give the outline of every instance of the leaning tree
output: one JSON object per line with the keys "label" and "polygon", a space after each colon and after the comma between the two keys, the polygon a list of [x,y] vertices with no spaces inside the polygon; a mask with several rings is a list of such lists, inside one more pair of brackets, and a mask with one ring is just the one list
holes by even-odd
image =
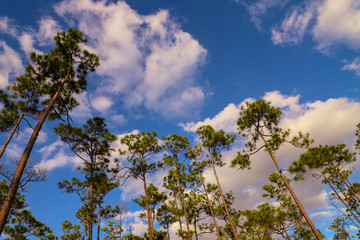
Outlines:
{"label": "leaning tree", "polygon": [[62,31],[57,34],[54,39],[56,46],[49,54],[37,54],[32,65],[36,68],[40,66],[46,66],[46,71],[42,72],[45,83],[43,89],[45,97],[41,104],[43,107],[42,112],[38,114],[39,120],[34,130],[22,155],[14,175],[6,197],[0,211],[0,235],[4,227],[13,202],[21,180],[22,175],[35,143],[42,127],[47,118],[53,119],[58,118],[65,114],[65,115],[78,104],[73,94],[78,94],[85,90],[87,83],[86,78],[89,72],[93,72],[99,64],[99,57],[82,48],[80,44],[84,44],[88,41],[80,31],[72,29],[66,31]]}

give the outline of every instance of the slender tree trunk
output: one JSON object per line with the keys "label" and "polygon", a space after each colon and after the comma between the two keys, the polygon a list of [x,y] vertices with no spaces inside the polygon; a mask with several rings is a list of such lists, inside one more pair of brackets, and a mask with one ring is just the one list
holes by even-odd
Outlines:
{"label": "slender tree trunk", "polygon": [[[90,207],[89,214],[89,239],[87,240],[92,240],[92,236],[93,218],[93,187],[93,170],[91,170],[90,177],[90,204],[89,209]],[[93,162],[92,159],[91,161]]]}
{"label": "slender tree trunk", "polygon": [[211,153],[210,149],[209,152],[209,153],[211,157],[212,162],[212,166],[213,170],[217,183],[221,196],[226,212],[227,216],[229,220],[229,222],[233,232],[235,240],[238,240],[238,238],[236,230],[233,224],[232,219],[228,210],[227,206],[222,190],[218,177],[216,171],[213,156]]}
{"label": "slender tree trunk", "polygon": [[[321,171],[320,171],[323,177],[328,183],[330,187],[336,195],[337,197],[343,204],[346,208],[356,220],[359,224],[360,222],[360,221],[357,217],[356,215],[351,209],[347,203],[346,203],[335,189],[331,183]],[[345,214],[344,213],[345,217],[350,218]]]}
{"label": "slender tree trunk", "polygon": [[[169,224],[167,224],[167,229],[166,227],[167,230],[168,240],[170,240],[170,235],[169,228]],[[121,238],[120,237],[120,239],[121,239]]]}
{"label": "slender tree trunk", "polygon": [[[176,164],[176,171],[177,175],[178,185],[181,190],[180,189],[181,195],[182,204],[184,211],[184,212],[186,223],[188,234],[189,240],[193,239],[191,238],[191,234],[189,224],[187,213],[186,206],[184,198],[184,194],[182,189],[179,171],[177,166]],[[175,163],[177,164],[177,162]]]}
{"label": "slender tree trunk", "polygon": [[[2,147],[0,151],[0,160],[3,155],[7,147],[16,131],[19,126],[20,123],[23,118],[24,114],[24,111],[22,111],[20,116],[18,120],[12,130],[6,141]],[[27,103],[25,106],[26,109],[27,105],[26,107]]]}
{"label": "slender tree trunk", "polygon": [[339,172],[336,168],[335,170],[337,174],[340,178],[344,184],[345,184],[355,197],[359,202],[360,200],[360,199],[358,195],[356,194],[359,194],[355,189],[352,184],[348,181],[348,179],[343,177],[341,173],[342,172]]}
{"label": "slender tree trunk", "polygon": [[198,240],[197,227],[197,222],[195,218],[194,223],[194,228],[195,236],[196,240]]}
{"label": "slender tree trunk", "polygon": [[187,213],[186,207],[184,199],[184,194],[182,190],[181,193],[181,198],[184,211],[184,212],[186,223],[188,234],[189,240],[193,239],[191,238],[191,234],[189,224]]}
{"label": "slender tree trunk", "polygon": [[6,197],[2,205],[0,212],[0,236],[2,233],[5,225],[12,205],[20,183],[22,175],[27,163],[29,157],[39,134],[42,127],[44,123],[54,104],[59,96],[64,85],[68,78],[70,72],[70,68],[67,75],[60,85],[57,91],[52,98],[37,124],[21,157],[15,172],[11,183]]}
{"label": "slender tree trunk", "polygon": [[218,238],[218,239],[222,239],[221,238],[220,232],[218,226],[216,222],[215,215],[214,215],[210,200],[208,194],[205,184],[203,180],[202,175],[199,168],[198,161],[196,158],[197,166],[197,170],[202,183],[207,200],[209,208],[210,208],[211,215],[213,219],[214,224],[217,232]]}
{"label": "slender tree trunk", "polygon": [[[296,224],[302,229],[304,229],[303,224],[301,222],[301,217],[299,221],[299,219],[295,219]],[[277,183],[278,184],[276,184],[281,192],[281,193],[283,196],[287,196],[287,193],[283,191],[282,187]],[[295,209],[292,208],[293,199],[291,199],[291,203],[288,206],[290,210],[295,211],[298,209],[293,210]],[[285,231],[287,235],[288,235],[286,231]],[[304,216],[299,216],[302,217]],[[290,240],[290,237],[289,238]]]}
{"label": "slender tree trunk", "polygon": [[[180,227],[181,235],[182,240],[184,240],[184,238],[182,234],[183,231],[182,228],[181,216],[179,215],[178,215],[179,227]],[[178,212],[178,205],[176,196],[174,193],[174,199],[176,207],[176,210],[178,214]]]}
{"label": "slender tree trunk", "polygon": [[101,205],[99,202],[98,209],[99,209],[98,212],[98,219],[97,234],[97,240],[101,239],[100,238],[100,232],[101,218]]}
{"label": "slender tree trunk", "polygon": [[261,137],[269,154],[275,165],[280,175],[289,191],[294,200],[296,204],[299,208],[305,218],[311,229],[315,235],[318,240],[320,240],[322,239],[319,233],[315,227],[311,220],[308,216],[306,212],[296,195],[292,188],[286,179],[285,175],[284,174],[278,164],[275,158],[264,137],[259,130],[258,128],[257,131]]}
{"label": "slender tree trunk", "polygon": [[149,239],[152,240],[153,240],[153,239],[152,222],[150,214],[149,203],[149,201],[147,191],[146,181],[145,177],[143,178],[144,188],[146,204],[147,214],[148,221],[149,235]]}

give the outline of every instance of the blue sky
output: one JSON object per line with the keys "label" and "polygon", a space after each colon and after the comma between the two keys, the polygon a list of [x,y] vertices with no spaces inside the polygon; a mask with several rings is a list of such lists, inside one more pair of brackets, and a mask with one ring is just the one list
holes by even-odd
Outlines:
{"label": "blue sky", "polygon": [[[72,113],[75,124],[81,125],[89,118],[97,116],[105,117],[112,132],[120,136],[133,131],[157,131],[161,137],[177,132],[192,138],[194,130],[202,124],[211,124],[216,128],[234,132],[239,107],[245,100],[264,97],[285,110],[282,124],[295,130],[309,131],[319,144],[347,143],[353,149],[355,128],[360,119],[359,85],[360,77],[360,24],[360,3],[355,0],[319,0],[313,1],[291,0],[206,0],[100,1],[82,0],[46,1],[2,0],[0,11],[0,87],[4,88],[13,81],[14,76],[22,74],[30,51],[48,51],[52,46],[51,39],[58,30],[77,27],[86,34],[90,41],[90,49],[99,54],[102,60],[102,65],[95,75],[90,76],[88,90],[78,98],[82,105]],[[32,154],[32,158],[42,166],[49,169],[48,182],[31,184],[27,198],[36,217],[46,222],[59,234],[61,221],[72,219],[80,204],[77,197],[61,193],[56,184],[77,174],[74,169],[78,162],[54,133],[53,128],[57,123],[47,122]],[[233,190],[238,199],[247,199],[236,202],[236,206],[242,209],[254,207],[253,202],[262,202],[260,189],[268,175],[273,170],[271,164],[261,164],[259,156],[250,173],[239,173],[234,170],[225,169],[220,171],[227,185],[227,190]],[[331,215],[333,211],[326,203],[326,191],[322,186],[314,184],[312,188],[303,188],[307,183],[301,183],[296,186],[302,194],[306,206],[314,215],[315,220],[326,233],[326,226],[319,216]],[[122,198],[129,200],[142,190],[137,182],[131,180],[122,192],[117,190],[109,201],[115,202]],[[21,136],[14,140],[5,156],[10,159],[21,153],[29,131],[24,124]],[[297,158],[299,152],[286,148],[278,154],[284,165]],[[225,157],[228,161],[241,146],[241,142]],[[136,226],[139,234],[145,227],[137,221]],[[152,181],[161,181],[160,176]]]}

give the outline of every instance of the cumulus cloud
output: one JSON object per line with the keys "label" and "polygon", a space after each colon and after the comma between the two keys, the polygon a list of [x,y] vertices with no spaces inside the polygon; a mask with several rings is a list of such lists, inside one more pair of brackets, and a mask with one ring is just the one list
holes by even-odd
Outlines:
{"label": "cumulus cloud", "polygon": [[20,74],[23,70],[23,65],[21,59],[21,58],[18,53],[17,53],[3,41],[0,41],[0,88],[5,88],[9,83],[9,77],[13,77],[16,75]]}
{"label": "cumulus cloud", "polygon": [[236,122],[238,118],[241,104],[237,105],[231,103],[227,106],[213,118],[206,118],[205,120],[197,122],[180,123],[179,125],[186,131],[191,131],[195,132],[198,128],[204,125],[211,125],[217,131],[221,129],[227,132],[236,132]]}
{"label": "cumulus cloud", "polygon": [[335,0],[326,0],[318,7],[318,15],[317,19],[316,24],[313,29],[314,39],[318,44],[318,49],[325,49],[335,44],[344,44],[349,46],[355,49],[359,49],[360,45],[360,25],[358,24],[360,20],[360,2],[356,0],[345,0],[341,1]]}
{"label": "cumulus cloud", "polygon": [[171,19],[168,11],[164,10],[148,15],[141,15],[136,12],[124,1],[113,3],[102,1],[95,2],[88,0],[75,1],[71,0],[66,0],[55,6],[55,11],[61,16],[65,16],[78,24],[79,29],[86,33],[90,39],[92,49],[99,53],[103,63],[97,73],[102,76],[103,80],[97,91],[103,94],[111,95],[115,98],[121,97],[125,106],[129,108],[144,106],[148,109],[166,116],[176,116],[189,114],[201,106],[206,94],[204,89],[196,82],[195,77],[200,66],[204,64],[207,52],[190,34],[183,31],[178,24]]}
{"label": "cumulus cloud", "polygon": [[[315,144],[333,144],[346,143],[352,150],[355,142],[355,135],[356,126],[360,121],[360,102],[345,98],[329,99],[325,101],[317,101],[305,103],[299,103],[300,96],[290,96],[284,95],[277,91],[265,93],[264,98],[283,110],[283,115],[280,125],[285,128],[290,128],[294,134],[299,131],[305,132],[309,132],[311,137],[315,139]],[[233,191],[237,199],[242,199],[242,201],[236,201],[235,206],[241,209],[253,208],[257,204],[263,202],[261,187],[268,182],[267,178],[272,172],[276,172],[276,168],[269,157],[265,152],[261,151],[251,157],[252,161],[251,170],[240,171],[226,167],[218,169],[218,174],[224,187],[225,191]],[[312,210],[321,208],[328,209],[329,207],[326,200],[328,195],[325,188],[319,181],[314,182],[310,181],[291,183],[306,208]],[[206,124],[213,125],[217,130],[223,129],[229,132],[235,131],[235,124],[239,114],[239,106],[252,99],[248,99],[239,104],[230,104],[222,111],[212,118],[208,118],[203,121],[181,124],[184,130],[189,131],[196,131],[197,127]],[[296,160],[304,150],[298,149],[289,145],[284,145],[276,154],[279,163],[282,168],[287,168],[292,161]],[[223,154],[223,159],[228,165],[240,149],[235,146],[241,146],[241,139],[239,138],[240,143],[236,143],[233,149]],[[207,181],[215,183],[215,179],[211,171],[208,171],[204,174]]]}
{"label": "cumulus cloud", "polygon": [[[209,117],[202,121],[196,122],[180,123],[179,125],[186,131],[191,131],[195,132],[198,128],[204,125],[211,125],[217,131],[221,129],[227,132],[236,132],[236,122],[239,116],[240,108],[245,105],[245,102],[249,102],[254,101],[254,99],[248,98],[241,103],[237,105],[231,103],[227,106],[221,111],[212,118]],[[263,98],[271,102],[278,107],[283,108],[284,114],[288,115],[299,114],[304,108],[298,103],[300,95],[294,96],[289,96],[283,95],[277,91],[272,92],[267,92]]]}

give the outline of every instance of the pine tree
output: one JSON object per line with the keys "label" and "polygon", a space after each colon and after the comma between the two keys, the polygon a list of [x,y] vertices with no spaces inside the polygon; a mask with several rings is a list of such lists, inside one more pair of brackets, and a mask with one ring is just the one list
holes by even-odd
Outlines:
{"label": "pine tree", "polygon": [[140,134],[130,134],[121,139],[121,143],[127,147],[127,151],[119,150],[120,154],[128,154],[127,159],[130,164],[129,170],[131,175],[136,179],[141,179],[143,182],[145,198],[146,213],[147,217],[149,236],[150,240],[154,240],[153,228],[151,212],[149,204],[150,199],[149,198],[147,188],[147,177],[155,172],[158,168],[158,163],[154,162],[151,156],[161,151],[162,149],[158,142],[158,139],[156,139],[157,133],[155,132],[149,132],[147,133],[143,132]]}
{"label": "pine tree", "polygon": [[[268,153],[281,177],[295,202],[311,228],[317,239],[323,239],[315,227],[286,178],[275,157],[274,152],[279,149],[282,144],[287,142],[295,146],[307,148],[312,142],[307,135],[303,135],[300,131],[299,135],[290,139],[290,129],[281,129],[279,125],[281,117],[281,110],[272,106],[270,102],[261,99],[253,102],[246,102],[245,106],[242,106],[240,112],[240,116],[237,122],[239,133],[243,137],[248,140],[246,144],[246,148],[243,153],[239,152],[237,157],[232,162],[233,167],[238,166],[241,168],[249,167],[250,163],[249,157],[264,148]],[[259,142],[264,143],[260,147],[258,146]]]}
{"label": "pine tree", "polygon": [[[89,189],[89,213],[88,217],[89,227],[89,240],[92,239],[93,216],[95,208],[95,193],[94,186],[96,178],[100,178],[100,174],[105,174],[109,167],[108,168],[110,154],[113,150],[110,145],[114,141],[116,140],[116,136],[110,133],[106,127],[105,120],[101,118],[96,117],[87,121],[83,128],[77,128],[70,125],[59,124],[55,131],[60,137],[62,141],[68,144],[71,150],[83,161],[83,165],[77,169],[85,174],[85,181],[82,182],[78,180],[82,187]],[[59,187],[65,188],[69,192],[74,191],[79,188],[66,182]]]}
{"label": "pine tree", "polygon": [[[172,167],[167,178],[168,184],[163,184],[167,188],[173,190],[174,197],[175,199],[178,192],[181,198],[182,208],[184,213],[186,225],[187,226],[188,238],[191,240],[191,236],[186,206],[184,198],[184,193],[187,188],[187,180],[188,176],[187,171],[188,171],[187,166],[185,163],[188,159],[187,152],[190,147],[190,143],[187,138],[176,134],[175,134],[162,138],[164,146],[168,153],[166,153],[163,162],[165,166]],[[181,221],[179,221],[181,231]],[[172,179],[176,181],[168,181]]]}
{"label": "pine tree", "polygon": [[57,34],[54,39],[57,46],[47,54],[37,55],[35,63],[33,64],[35,69],[39,66],[46,66],[46,70],[43,74],[43,78],[46,79],[43,89],[45,95],[49,97],[42,101],[43,111],[38,115],[40,119],[37,124],[21,157],[10,186],[8,193],[0,211],[0,235],[4,227],[13,202],[21,180],[22,175],[35,143],[42,127],[47,118],[51,119],[60,118],[63,114],[68,116],[68,112],[78,104],[73,95],[81,93],[86,87],[87,82],[86,78],[89,72],[94,71],[99,64],[99,57],[81,48],[80,45],[88,41],[79,30],[68,29],[68,32],[62,31]]}
{"label": "pine tree", "polygon": [[[29,207],[25,200],[25,195],[23,195],[18,192],[15,197],[14,201],[9,214],[8,220],[4,228],[4,233],[11,238],[3,238],[8,240],[13,239],[27,239],[32,236],[37,237],[40,239],[49,240],[56,239],[56,237],[52,234],[52,230],[44,223],[37,220],[28,209]],[[3,203],[9,188],[9,186],[4,179],[4,181],[0,181],[0,202]]]}
{"label": "pine tree", "polygon": [[[312,176],[316,179],[322,179],[322,183],[328,185],[332,191],[331,195],[334,205],[342,215],[356,227],[360,230],[360,206],[359,202],[360,196],[360,187],[358,183],[351,183],[349,179],[352,173],[352,170],[351,166],[356,162],[356,154],[349,151],[343,143],[338,145],[328,145],[309,148],[308,151],[300,156],[299,160],[293,162],[289,169],[290,172],[295,174],[296,179],[300,180],[304,179],[304,174],[309,171],[313,172]],[[338,206],[340,203],[341,207]]]}
{"label": "pine tree", "polygon": [[230,225],[233,233],[233,239],[238,240],[236,229],[233,223],[232,218],[228,209],[218,176],[216,170],[216,165],[221,167],[226,164],[222,161],[222,152],[229,149],[235,140],[236,136],[232,134],[227,134],[222,130],[216,132],[210,125],[206,125],[201,127],[196,131],[201,141],[201,145],[205,151],[206,156],[210,161],[213,172],[217,182],[217,186],[219,190],[221,197],[228,219]]}
{"label": "pine tree", "polygon": [[[156,218],[157,214],[157,207],[168,198],[164,192],[159,192],[157,187],[151,183],[147,186],[146,191],[147,191],[146,196],[142,195],[138,198],[133,199],[133,203],[134,202],[144,209],[147,212],[140,213],[139,217],[145,221],[145,222],[150,221],[151,225],[149,226],[152,230],[154,230],[154,222]],[[153,232],[152,233],[155,240],[155,236],[154,231],[153,231],[149,231],[149,233]]]}
{"label": "pine tree", "polygon": [[204,152],[201,146],[202,145],[195,145],[188,151],[189,157],[194,160],[190,167],[190,172],[193,177],[192,185],[194,189],[195,189],[205,195],[212,219],[217,233],[218,239],[222,239],[221,236],[220,232],[219,227],[215,218],[215,215],[213,210],[211,201],[207,189],[203,175],[204,170],[210,163],[209,159],[204,159]]}
{"label": "pine tree", "polygon": [[44,110],[40,103],[40,97],[43,97],[46,92],[45,84],[46,78],[46,73],[48,70],[48,65],[44,64],[40,64],[42,61],[42,56],[32,52],[30,55],[30,60],[34,65],[28,65],[25,69],[25,74],[16,78],[14,83],[6,89],[8,91],[0,90],[0,102],[2,102],[5,107],[1,110],[0,119],[0,131],[11,131],[0,151],[0,158],[2,157],[7,147],[15,133],[19,132],[21,120],[25,120],[30,127],[32,127],[28,119],[36,119],[39,114]]}
{"label": "pine tree", "polygon": [[74,224],[72,224],[72,222],[68,220],[62,222],[62,230],[63,234],[60,237],[61,240],[77,240],[84,239],[84,237],[81,231],[80,230],[80,225]]}

